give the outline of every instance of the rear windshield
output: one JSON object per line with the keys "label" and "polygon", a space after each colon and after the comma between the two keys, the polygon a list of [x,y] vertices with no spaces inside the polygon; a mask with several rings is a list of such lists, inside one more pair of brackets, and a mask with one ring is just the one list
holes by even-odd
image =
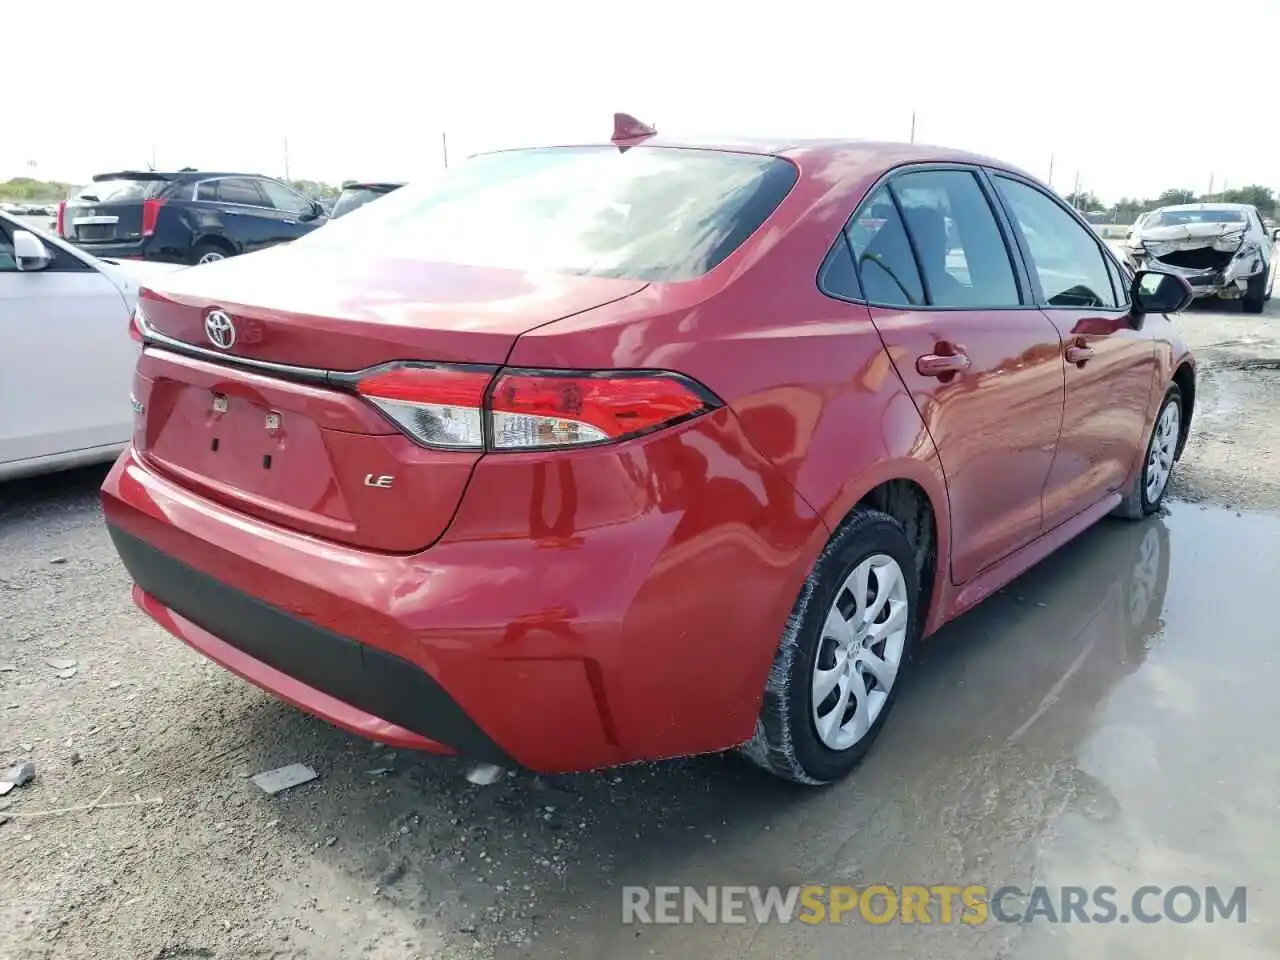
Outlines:
{"label": "rear windshield", "polygon": [[112,179],[86,184],[77,195],[75,199],[92,202],[107,203],[149,199],[158,196],[169,184],[168,180],[148,179],[139,180],[125,179]]}
{"label": "rear windshield", "polygon": [[1187,210],[1158,212],[1150,215],[1150,219],[1143,221],[1143,227],[1162,226],[1172,226],[1202,223],[1246,223],[1244,211],[1225,209],[1210,209],[1208,210]]}
{"label": "rear windshield", "polygon": [[538,270],[655,281],[673,281],[694,278],[715,267],[766,220],[794,184],[798,174],[790,163],[775,157],[686,149],[648,147],[581,147],[507,151],[479,156],[446,171],[433,182],[409,185],[299,241],[333,247],[375,249],[384,256],[525,270]]}
{"label": "rear windshield", "polygon": [[367,188],[344,189],[333,207],[330,217],[334,218],[347,214],[384,194],[384,192]]}

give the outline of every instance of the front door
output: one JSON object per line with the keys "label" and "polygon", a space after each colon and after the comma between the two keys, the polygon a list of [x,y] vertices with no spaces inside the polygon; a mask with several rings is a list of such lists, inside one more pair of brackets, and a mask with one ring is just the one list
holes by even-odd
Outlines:
{"label": "front door", "polygon": [[894,364],[935,442],[946,481],[950,506],[953,582],[962,584],[1038,536],[1041,528],[1041,493],[1053,461],[1064,397],[1060,339],[1055,325],[1033,305],[1027,280],[1011,255],[1011,241],[993,213],[987,187],[974,170],[962,167],[931,167],[898,173],[866,199],[847,228],[865,299]]}
{"label": "front door", "polygon": [[1150,427],[1148,420],[1157,368],[1155,345],[1133,322],[1126,280],[1095,234],[1060,203],[1039,188],[1018,179],[998,175],[993,178],[1026,254],[1039,304],[1062,338],[1067,393],[1058,448],[1044,491],[1044,528],[1049,530],[1126,486],[1140,459]]}
{"label": "front door", "polygon": [[128,336],[126,302],[113,283],[87,263],[51,246],[55,259],[41,271],[17,271],[9,223],[0,220],[0,382],[0,463],[9,463],[127,442],[133,418],[128,394],[138,347]]}

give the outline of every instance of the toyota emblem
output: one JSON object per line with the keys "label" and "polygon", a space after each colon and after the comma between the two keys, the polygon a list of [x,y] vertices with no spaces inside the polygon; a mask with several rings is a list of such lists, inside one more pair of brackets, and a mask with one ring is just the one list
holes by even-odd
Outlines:
{"label": "toyota emblem", "polygon": [[236,343],[236,329],[229,315],[220,310],[212,310],[207,314],[204,325],[206,334],[211,343],[220,349],[228,350]]}

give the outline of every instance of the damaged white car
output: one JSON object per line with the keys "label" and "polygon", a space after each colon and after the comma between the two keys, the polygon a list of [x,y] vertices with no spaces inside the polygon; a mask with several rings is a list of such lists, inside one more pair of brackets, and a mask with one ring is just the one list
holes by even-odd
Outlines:
{"label": "damaged white car", "polygon": [[1261,313],[1272,294],[1276,270],[1276,240],[1280,232],[1266,229],[1256,208],[1246,204],[1202,203],[1164,207],[1146,214],[1136,223],[1125,244],[1125,251],[1134,269],[1153,269],[1178,274],[1187,280],[1197,298],[1216,297],[1241,301],[1245,313]]}

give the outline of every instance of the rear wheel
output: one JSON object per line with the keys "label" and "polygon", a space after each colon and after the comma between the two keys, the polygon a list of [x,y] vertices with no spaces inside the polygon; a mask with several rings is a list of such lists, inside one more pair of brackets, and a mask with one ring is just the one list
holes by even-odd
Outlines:
{"label": "rear wheel", "polygon": [[219,261],[226,258],[228,254],[225,248],[218,244],[205,242],[194,247],[191,254],[191,264],[196,265]]}
{"label": "rear wheel", "polygon": [[1162,403],[1152,430],[1143,460],[1143,467],[1127,495],[1112,514],[1127,519],[1138,520],[1156,512],[1164,499],[1174,466],[1182,426],[1182,400],[1180,390],[1176,384],[1171,384]]}
{"label": "rear wheel", "polygon": [[1241,302],[1243,312],[1253,314],[1259,314],[1263,312],[1265,303],[1269,297],[1270,275],[1270,269],[1268,268],[1248,281],[1246,292]]}
{"label": "rear wheel", "polygon": [[828,544],[793,609],[770,672],[754,737],[741,749],[746,756],[769,773],[800,783],[814,785],[835,781],[856,767],[882,729],[907,671],[922,612],[918,608],[920,592],[912,548],[901,524],[889,515],[870,509],[858,509]]}

